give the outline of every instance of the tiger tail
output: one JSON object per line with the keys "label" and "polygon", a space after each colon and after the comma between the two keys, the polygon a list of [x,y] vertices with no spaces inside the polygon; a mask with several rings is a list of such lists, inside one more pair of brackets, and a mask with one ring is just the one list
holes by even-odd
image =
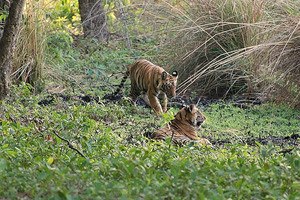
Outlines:
{"label": "tiger tail", "polygon": [[124,76],[125,77],[123,77],[121,82],[117,89],[113,95],[116,96],[119,92],[120,94],[121,89],[124,87],[124,84],[127,79],[130,73],[128,68]]}

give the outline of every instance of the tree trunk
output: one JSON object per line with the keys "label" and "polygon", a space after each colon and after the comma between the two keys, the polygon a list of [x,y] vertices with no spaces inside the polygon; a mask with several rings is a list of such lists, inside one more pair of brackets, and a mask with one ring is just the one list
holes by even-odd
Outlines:
{"label": "tree trunk", "polygon": [[14,0],[10,7],[9,12],[9,13],[4,30],[3,36],[0,41],[0,100],[3,100],[5,98],[9,91],[9,80],[11,65],[11,61],[14,51],[15,42],[16,36],[18,32],[19,26],[21,19],[23,10],[25,3],[26,0]]}
{"label": "tree trunk", "polygon": [[104,10],[102,5],[101,0],[79,0],[79,7],[83,29],[85,37],[90,38],[96,38],[100,41],[107,41],[109,38],[109,32],[107,23],[106,18],[106,14]]}

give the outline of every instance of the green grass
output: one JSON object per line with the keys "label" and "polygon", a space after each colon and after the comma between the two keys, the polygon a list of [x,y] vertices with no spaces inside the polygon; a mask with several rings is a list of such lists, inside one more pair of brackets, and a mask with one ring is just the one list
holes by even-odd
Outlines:
{"label": "green grass", "polygon": [[[43,95],[33,96],[26,85],[13,88],[14,97],[9,97],[7,103],[2,103],[6,118],[1,121],[0,130],[0,197],[12,199],[16,198],[75,199],[110,199],[114,198],[131,199],[160,199],[164,198],[179,199],[226,199],[230,198],[237,199],[297,199],[300,194],[300,160],[298,146],[289,154],[284,155],[279,152],[280,148],[272,145],[262,145],[250,146],[237,142],[225,146],[201,147],[192,145],[179,148],[165,143],[151,142],[142,135],[147,131],[151,131],[163,125],[165,121],[156,117],[147,109],[139,107],[136,109],[126,103],[105,105],[94,103],[83,105],[78,101],[63,101],[58,98],[53,105],[39,106],[38,101],[42,99]],[[300,111],[291,109],[283,105],[279,106],[266,104],[245,110],[225,104],[219,105],[215,104],[205,108],[204,113],[207,117],[201,132],[204,137],[219,138],[245,137],[251,134],[255,136],[262,134],[288,136],[292,133],[299,134],[300,118]],[[88,159],[83,158],[73,150],[63,141],[54,135],[53,131],[71,142],[75,148],[83,152]],[[169,114],[176,113],[178,109],[172,109]],[[47,140],[48,136],[52,137],[53,141]]]}
{"label": "green grass", "polygon": [[[150,58],[156,52],[144,51],[154,45],[152,41],[136,44],[136,48],[129,50],[116,43],[107,47],[88,42],[76,43],[67,35],[57,35],[48,41],[47,67],[46,90],[39,94],[34,94],[31,86],[24,84],[13,87],[5,102],[1,102],[0,139],[0,199],[170,199],[298,199],[300,195],[300,152],[298,146],[269,144],[248,145],[242,142],[247,137],[288,136],[300,133],[300,111],[281,105],[265,104],[244,110],[227,103],[211,105],[202,109],[207,118],[201,130],[200,135],[213,141],[233,141],[223,145],[217,144],[210,148],[192,145],[181,147],[170,145],[170,142],[153,142],[142,136],[147,132],[162,127],[179,110],[175,108],[169,109],[168,114],[161,118],[157,117],[146,108],[132,106],[126,97],[115,103],[105,103],[104,95],[115,90],[111,85],[120,83],[121,74],[112,77],[112,73],[124,71],[120,64],[129,64],[137,58]],[[37,103],[44,99],[49,99],[50,91],[71,96],[70,100],[64,100],[60,97],[55,97],[54,102],[46,106],[41,106]],[[100,102],[83,103],[77,96],[87,94],[100,97]],[[64,141],[57,137],[54,132],[67,140],[88,159],[83,158]],[[279,152],[292,148],[291,153],[284,154]],[[55,90],[58,86],[62,86],[62,90]],[[125,96],[129,93],[126,88]],[[100,70],[97,76],[96,69]]]}
{"label": "green grass", "polygon": [[48,42],[47,67],[44,73],[47,80],[46,89],[51,91],[55,88],[62,86],[64,87],[64,91],[73,92],[81,94],[86,93],[84,94],[102,95],[104,89],[111,92],[115,90],[115,87],[110,87],[110,85],[119,84],[121,80],[115,80],[124,75],[120,73],[127,71],[125,67],[131,64],[138,59],[151,59],[157,50],[154,49],[145,51],[152,48],[156,43],[154,40],[149,38],[147,41],[141,40],[136,41],[135,48],[128,49],[120,42],[111,41],[108,47],[93,40],[87,40],[75,39],[70,35],[66,33],[58,33],[48,38]]}
{"label": "green grass", "polygon": [[239,136],[248,135],[257,137],[276,136],[286,136],[298,133],[299,135],[300,131],[299,129],[300,123],[300,114],[299,110],[295,110],[285,105],[265,104],[266,105],[256,106],[250,109],[241,109],[237,107],[230,105],[221,104],[217,104],[208,108],[205,112],[208,117],[208,123],[212,125],[208,129],[204,128],[203,132],[207,135],[211,134],[220,136],[222,133],[235,134]]}

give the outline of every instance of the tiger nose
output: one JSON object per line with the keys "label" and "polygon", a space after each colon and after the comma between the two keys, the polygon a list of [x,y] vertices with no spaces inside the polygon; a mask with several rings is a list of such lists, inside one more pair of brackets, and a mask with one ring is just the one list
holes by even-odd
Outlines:
{"label": "tiger nose", "polygon": [[205,120],[201,120],[197,122],[197,126],[200,126],[204,121]]}
{"label": "tiger nose", "polygon": [[176,92],[169,92],[168,91],[167,96],[172,99],[176,97]]}

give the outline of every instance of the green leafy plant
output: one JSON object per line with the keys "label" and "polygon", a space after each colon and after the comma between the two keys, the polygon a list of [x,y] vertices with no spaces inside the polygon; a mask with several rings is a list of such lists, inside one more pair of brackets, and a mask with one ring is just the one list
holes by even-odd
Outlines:
{"label": "green leafy plant", "polygon": [[[257,142],[252,144],[244,144],[249,136],[260,138],[268,136],[281,137],[289,137],[292,133],[299,134],[299,111],[291,109],[284,105],[280,106],[267,104],[248,109],[241,109],[228,104],[213,104],[202,110],[207,119],[202,128],[201,136],[213,141],[229,141],[222,145],[214,144],[212,148],[189,146],[178,147],[164,142],[157,143],[148,141],[143,135],[145,130],[152,131],[164,125],[171,120],[178,109],[171,109],[160,119],[139,107],[133,111],[131,106],[126,106],[115,104],[106,105],[102,103],[93,102],[85,104],[72,100],[67,101],[57,98],[52,104],[45,106],[38,105],[39,100],[43,99],[43,95],[33,96],[27,84],[13,88],[15,96],[8,97],[8,101],[2,103],[6,117],[0,120],[0,177],[2,181],[0,185],[0,196],[7,198],[36,198],[44,196],[51,198],[95,198],[100,195],[106,198],[175,198],[179,197],[186,198],[276,198],[295,198],[299,196],[299,186],[298,182],[300,161],[299,151],[298,147],[288,143],[283,146],[270,142],[266,144]],[[280,153],[289,148],[293,148],[288,154]],[[78,149],[86,158],[82,157],[74,148]],[[68,141],[72,148],[61,137]]]}

